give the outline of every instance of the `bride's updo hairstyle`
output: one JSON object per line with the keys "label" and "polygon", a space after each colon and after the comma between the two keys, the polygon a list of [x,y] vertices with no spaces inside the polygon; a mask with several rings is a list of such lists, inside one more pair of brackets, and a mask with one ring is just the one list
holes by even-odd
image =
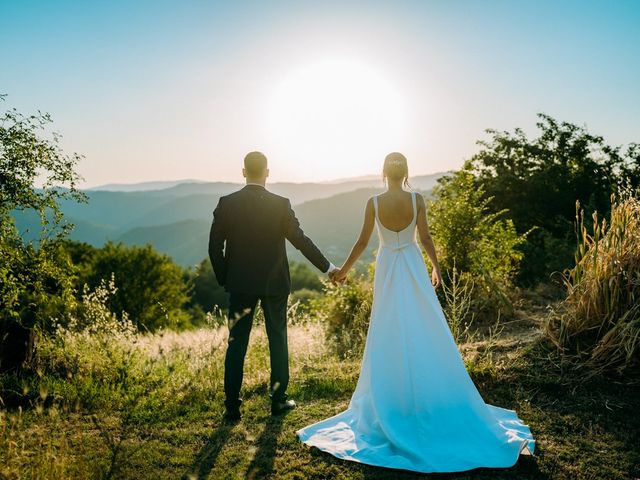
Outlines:
{"label": "bride's updo hairstyle", "polygon": [[383,179],[386,183],[387,179],[398,180],[402,180],[405,187],[410,188],[410,185],[408,181],[408,168],[407,161],[404,155],[398,152],[392,152],[385,157],[383,169]]}

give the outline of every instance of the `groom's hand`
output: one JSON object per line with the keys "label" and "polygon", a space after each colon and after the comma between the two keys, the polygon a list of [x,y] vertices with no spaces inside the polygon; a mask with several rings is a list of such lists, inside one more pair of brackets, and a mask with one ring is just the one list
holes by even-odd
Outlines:
{"label": "groom's hand", "polygon": [[334,284],[338,283],[337,279],[338,269],[336,269],[328,273],[328,276],[332,283]]}
{"label": "groom's hand", "polygon": [[336,284],[336,275],[339,270],[333,263],[330,263],[330,265],[326,273],[333,284]]}
{"label": "groom's hand", "polygon": [[340,268],[334,272],[333,281],[336,283],[344,284],[346,280],[347,276],[347,271],[344,270],[344,268]]}

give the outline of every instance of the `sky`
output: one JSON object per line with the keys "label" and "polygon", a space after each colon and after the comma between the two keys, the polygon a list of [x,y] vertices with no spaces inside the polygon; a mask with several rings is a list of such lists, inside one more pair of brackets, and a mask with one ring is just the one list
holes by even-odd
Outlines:
{"label": "sky", "polygon": [[384,156],[392,150],[407,155],[411,175],[456,169],[480,148],[475,142],[486,137],[485,129],[512,130],[517,127],[534,136],[538,111],[583,126],[615,146],[640,140],[640,1],[504,0],[466,1],[296,1],[242,2],[138,0],[105,2],[0,0],[0,92],[8,95],[0,110],[14,107],[25,113],[50,112],[65,150],[85,155],[77,169],[84,179],[81,186],[167,180],[242,181],[242,159],[247,152],[260,149],[270,160],[270,181],[320,181],[380,173]]}

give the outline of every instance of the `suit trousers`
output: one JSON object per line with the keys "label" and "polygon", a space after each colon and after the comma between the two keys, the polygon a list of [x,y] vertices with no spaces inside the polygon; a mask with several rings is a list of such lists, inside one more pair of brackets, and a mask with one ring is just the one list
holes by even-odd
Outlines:
{"label": "suit trousers", "polygon": [[226,400],[225,405],[229,408],[237,408],[241,405],[240,393],[243,377],[244,362],[256,307],[259,300],[264,313],[269,347],[271,372],[270,377],[270,396],[273,401],[283,401],[287,399],[286,391],[289,379],[287,325],[287,310],[288,294],[273,296],[234,293],[230,292],[228,321],[229,325],[229,337],[225,359],[224,386]]}

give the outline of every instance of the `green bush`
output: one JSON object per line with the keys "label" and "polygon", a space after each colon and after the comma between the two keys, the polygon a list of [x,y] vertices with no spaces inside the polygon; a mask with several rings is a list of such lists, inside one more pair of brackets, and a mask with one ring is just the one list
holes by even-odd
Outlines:
{"label": "green bush", "polygon": [[[467,277],[474,284],[470,312],[480,320],[492,319],[501,312],[508,312],[512,309],[509,293],[523,253],[517,248],[524,244],[526,236],[517,234],[512,221],[505,217],[506,210],[491,213],[489,208],[492,198],[485,195],[482,187],[477,185],[473,174],[464,168],[450,175],[442,177],[434,188],[432,196],[427,202],[428,224],[435,244],[444,283],[453,277],[454,266],[462,277]],[[438,291],[442,301],[446,301],[443,291]]]}
{"label": "green bush", "polygon": [[460,343],[466,341],[473,341],[475,333],[471,331],[471,327],[474,322],[475,313],[471,310],[473,298],[473,281],[471,277],[468,273],[460,275],[455,265],[451,271],[447,273],[447,279],[443,278],[442,286],[444,299],[443,307],[443,311],[447,320],[450,331],[456,343]]}
{"label": "green bush", "polygon": [[305,264],[299,262],[291,261],[290,260],[289,265],[292,291],[302,290],[302,289],[318,291],[319,292],[323,290],[323,285],[317,272],[313,270]]}
{"label": "green bush", "polygon": [[324,323],[326,338],[331,348],[340,358],[359,357],[362,353],[369,325],[372,301],[372,286],[373,264],[370,269],[369,275],[351,275],[346,283],[341,285],[334,285],[329,282],[325,282],[325,295],[312,302],[312,307],[317,313],[318,318]]}
{"label": "green bush", "polygon": [[106,279],[113,278],[117,291],[109,300],[109,308],[115,312],[126,312],[139,329],[153,331],[163,327],[178,329],[187,328],[190,324],[189,316],[183,308],[189,299],[188,288],[182,268],[176,264],[166,255],[158,253],[152,246],[128,246],[108,242],[104,247],[95,250],[89,261],[89,265],[83,266],[79,271],[78,285],[87,284],[91,289],[95,289]]}
{"label": "green bush", "polygon": [[298,303],[299,307],[302,311],[310,311],[313,301],[322,298],[323,294],[322,292],[314,289],[303,288],[292,292],[290,297],[289,304]]}
{"label": "green bush", "polygon": [[228,295],[222,286],[219,285],[216,278],[209,260],[205,259],[196,267],[195,271],[191,270],[187,270],[185,277],[185,281],[192,286],[191,297],[188,306],[200,306],[204,312],[211,312],[215,310],[216,306],[220,309],[224,309],[228,307]]}

